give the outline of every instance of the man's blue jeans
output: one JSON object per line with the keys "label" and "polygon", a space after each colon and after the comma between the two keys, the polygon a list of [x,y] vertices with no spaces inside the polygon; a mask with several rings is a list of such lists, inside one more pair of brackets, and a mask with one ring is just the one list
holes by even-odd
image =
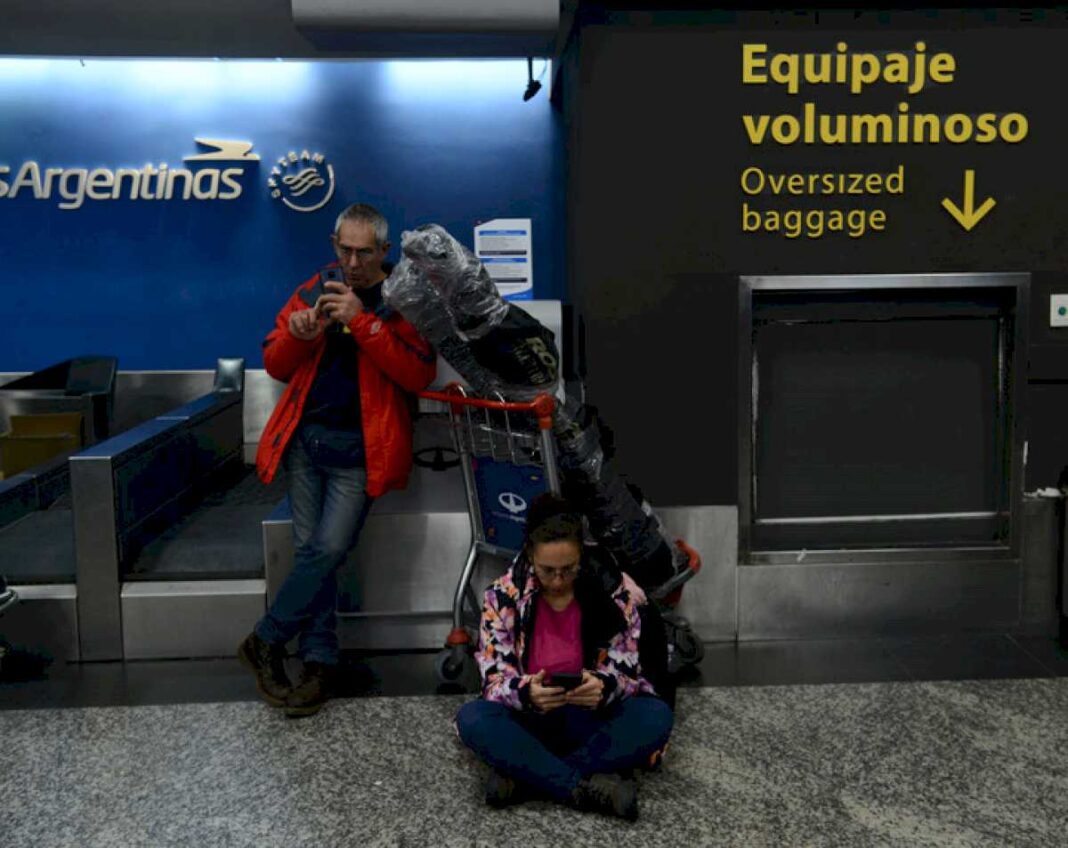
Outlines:
{"label": "man's blue jeans", "polygon": [[544,713],[516,711],[502,704],[479,699],[464,704],[457,713],[456,724],[461,740],[491,767],[558,801],[567,800],[581,779],[595,773],[611,773],[646,765],[653,753],[664,749],[673,725],[673,713],[663,700],[649,696],[636,696],[612,704],[600,711],[569,705]]}
{"label": "man's blue jeans", "polygon": [[348,468],[331,467],[318,463],[303,443],[298,430],[292,439],[284,459],[292,511],[295,549],[294,565],[267,613],[256,625],[256,634],[269,644],[283,644],[299,634],[298,654],[305,660],[334,666],[340,661],[335,617],[337,597],[336,571],[356,542],[373,499],[366,494],[366,469],[362,467]]}

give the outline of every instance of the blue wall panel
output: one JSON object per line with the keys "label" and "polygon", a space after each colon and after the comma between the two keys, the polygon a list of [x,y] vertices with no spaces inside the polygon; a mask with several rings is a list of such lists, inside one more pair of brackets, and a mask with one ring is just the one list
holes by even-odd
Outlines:
{"label": "blue wall panel", "polygon": [[[339,62],[63,60],[2,59],[0,71],[0,296],[4,304],[0,334],[0,371],[29,371],[67,357],[91,352],[117,355],[123,370],[211,368],[218,356],[245,355],[250,367],[261,367],[260,342],[292,288],[333,257],[328,239],[336,213],[353,201],[376,204],[390,220],[394,261],[401,230],[432,221],[443,225],[470,247],[475,222],[498,217],[533,218],[535,297],[563,296],[562,155],[558,120],[544,95],[524,104],[526,61],[349,61]],[[66,209],[57,183],[49,199],[36,198],[30,185],[11,196],[19,171],[30,160],[46,168],[167,169],[240,168],[241,195],[232,200],[128,199],[132,177],[122,183],[118,199],[86,199],[79,209]],[[334,171],[337,189],[328,204],[312,213],[295,212],[271,196],[267,181],[278,157],[305,151],[322,154]],[[194,138],[248,141],[260,161],[183,162],[184,157],[208,152]],[[68,192],[77,195],[77,177],[66,177]]]}

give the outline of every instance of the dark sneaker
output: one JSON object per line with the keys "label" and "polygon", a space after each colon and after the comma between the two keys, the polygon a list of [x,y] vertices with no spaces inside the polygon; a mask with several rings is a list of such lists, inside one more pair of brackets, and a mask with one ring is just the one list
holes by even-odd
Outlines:
{"label": "dark sneaker", "polygon": [[333,688],[334,667],[315,662],[306,662],[303,666],[299,682],[290,691],[285,701],[285,714],[290,717],[298,717],[309,716],[317,713],[331,696]]}
{"label": "dark sneaker", "polygon": [[253,632],[239,646],[237,655],[242,664],[251,670],[256,677],[257,690],[264,701],[273,706],[280,707],[285,705],[286,699],[291,690],[291,684],[284,667],[285,651],[283,646],[274,646],[264,641]]}
{"label": "dark sneaker", "polygon": [[516,783],[512,778],[502,774],[495,769],[491,769],[487,777],[485,785],[485,801],[491,807],[499,809],[509,806],[521,800]]}
{"label": "dark sneaker", "polygon": [[617,774],[594,774],[582,779],[571,795],[575,807],[581,810],[617,816],[629,821],[635,821],[638,817],[637,788],[636,783],[633,779],[626,779]]}

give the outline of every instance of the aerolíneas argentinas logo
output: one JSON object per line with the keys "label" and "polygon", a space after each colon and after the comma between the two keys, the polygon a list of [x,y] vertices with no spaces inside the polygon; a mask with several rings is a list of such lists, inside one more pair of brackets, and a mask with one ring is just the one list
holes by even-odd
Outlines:
{"label": "aerol\u00edneas argentinas logo", "polygon": [[87,201],[129,200],[134,201],[231,201],[241,197],[243,190],[241,180],[249,163],[258,163],[260,156],[251,152],[253,144],[247,141],[198,138],[195,143],[210,150],[183,157],[184,167],[173,167],[165,162],[140,166],[96,167],[41,165],[37,160],[27,160],[17,167],[0,162],[0,198],[15,199],[56,200],[59,209],[72,210],[82,208]]}
{"label": "aerol\u00edneas argentinas logo", "polygon": [[306,148],[301,154],[291,151],[285,156],[279,158],[276,165],[271,171],[268,182],[272,197],[280,200],[289,208],[299,212],[313,212],[325,206],[331,200],[335,187],[335,179],[332,166],[326,163],[323,153],[310,153]]}

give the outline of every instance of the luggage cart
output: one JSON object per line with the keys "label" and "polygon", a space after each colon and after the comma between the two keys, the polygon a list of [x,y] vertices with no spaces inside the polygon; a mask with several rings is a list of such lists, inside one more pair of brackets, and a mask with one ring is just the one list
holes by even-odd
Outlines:
{"label": "luggage cart", "polygon": [[435,661],[435,672],[439,683],[472,687],[478,676],[472,652],[472,632],[477,630],[482,602],[470,585],[479,557],[486,554],[510,560],[521,550],[528,503],[544,491],[561,492],[551,427],[556,400],[548,394],[539,394],[529,402],[508,402],[502,397],[488,399],[472,396],[460,384],[451,384],[442,392],[421,392],[419,397],[448,404],[450,427],[460,461],[471,528],[471,544],[453,601],[453,627]]}
{"label": "luggage cart", "polygon": [[[541,393],[528,403],[473,397],[463,386],[453,383],[442,392],[422,392],[419,397],[448,404],[451,429],[462,472],[471,528],[471,546],[453,598],[453,627],[435,661],[435,673],[439,682],[477,690],[477,670],[474,663],[472,633],[477,632],[482,602],[470,586],[479,557],[484,553],[512,561],[522,547],[527,504],[546,490],[559,494],[561,490],[552,431],[555,398]],[[673,675],[703,659],[704,647],[687,620],[673,611],[683,590],[681,586],[658,603],[666,631],[668,652],[667,669]],[[696,574],[702,565],[698,552],[679,539],[675,544],[685,554],[690,572]]]}

